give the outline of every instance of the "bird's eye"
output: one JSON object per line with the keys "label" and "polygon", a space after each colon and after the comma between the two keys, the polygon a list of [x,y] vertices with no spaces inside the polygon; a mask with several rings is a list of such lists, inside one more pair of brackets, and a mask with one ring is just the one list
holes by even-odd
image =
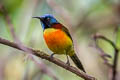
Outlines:
{"label": "bird's eye", "polygon": [[48,16],[47,21],[50,21],[50,18]]}

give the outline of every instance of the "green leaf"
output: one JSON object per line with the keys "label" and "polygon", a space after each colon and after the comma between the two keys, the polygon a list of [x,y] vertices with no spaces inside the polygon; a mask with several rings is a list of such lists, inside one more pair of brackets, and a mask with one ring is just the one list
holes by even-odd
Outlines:
{"label": "green leaf", "polygon": [[102,50],[105,52],[103,53],[107,53],[106,54],[111,56],[111,58],[108,58],[109,63],[112,64],[113,59],[114,55],[113,52],[114,54],[114,49],[112,45],[107,41],[103,39],[97,39],[96,42],[97,46]]}
{"label": "green leaf", "polygon": [[116,45],[117,49],[119,49],[120,51],[120,27],[119,25],[117,32],[116,41]]}
{"label": "green leaf", "polygon": [[97,42],[96,43],[98,47],[102,49],[105,53],[108,53],[110,55],[114,53],[114,49],[112,45],[110,43],[103,39],[97,39]]}

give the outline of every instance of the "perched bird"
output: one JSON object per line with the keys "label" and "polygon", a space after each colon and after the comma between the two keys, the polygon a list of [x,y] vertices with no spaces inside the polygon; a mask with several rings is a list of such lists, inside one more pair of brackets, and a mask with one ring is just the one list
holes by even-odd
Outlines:
{"label": "perched bird", "polygon": [[85,71],[79,59],[75,53],[74,49],[73,42],[72,38],[67,28],[65,27],[54,18],[53,15],[49,14],[46,14],[40,17],[32,17],[35,18],[40,19],[41,24],[43,29],[43,35],[46,43],[48,47],[53,53],[51,56],[53,56],[55,54],[65,54],[67,57],[67,64],[69,64],[69,61],[68,56],[70,56],[70,57],[75,64],[78,68],[85,72]]}

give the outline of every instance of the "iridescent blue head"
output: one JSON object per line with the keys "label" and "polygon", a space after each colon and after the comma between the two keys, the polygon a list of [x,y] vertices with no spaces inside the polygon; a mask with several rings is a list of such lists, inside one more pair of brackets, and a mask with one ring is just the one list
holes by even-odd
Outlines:
{"label": "iridescent blue head", "polygon": [[38,17],[32,17],[35,18],[41,19],[40,20],[43,30],[47,28],[51,28],[53,24],[55,24],[59,23],[54,17],[53,15],[49,14],[45,14],[45,15]]}

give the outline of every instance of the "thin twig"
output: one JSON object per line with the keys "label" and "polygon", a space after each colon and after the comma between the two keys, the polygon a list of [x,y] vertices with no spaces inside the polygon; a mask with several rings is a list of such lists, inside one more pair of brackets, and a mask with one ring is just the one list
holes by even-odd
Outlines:
{"label": "thin twig", "polygon": [[113,72],[112,80],[116,80],[117,68],[118,57],[118,53],[119,51],[116,47],[115,52],[113,63],[113,69],[112,74]]}
{"label": "thin twig", "polygon": [[[102,39],[110,43],[114,49],[114,58],[112,66],[112,79],[110,80],[116,80],[117,68],[118,56],[119,51],[116,46],[112,41],[101,35],[95,35],[94,37],[95,41],[97,39]],[[104,58],[104,60],[105,60],[105,59]]]}
{"label": "thin twig", "polygon": [[[31,51],[33,55],[35,55],[40,58],[47,60],[63,68],[77,75],[78,76],[83,78],[87,80],[98,80],[95,78],[90,76],[83,72],[72,66],[70,66],[66,64],[60,60],[56,58],[52,57],[54,58],[51,59],[50,55],[48,55],[45,53],[41,51],[32,49],[33,48],[29,48],[24,46],[24,48],[30,50]],[[27,51],[25,51],[20,48],[19,49],[19,45],[13,42],[11,42],[5,39],[1,38],[0,39],[0,43],[6,45],[20,50],[25,52]]]}
{"label": "thin twig", "polygon": [[[116,75],[117,77],[117,71],[118,59],[119,51],[117,47],[115,49],[114,59],[113,64],[112,79],[113,80],[117,80]],[[116,18],[117,22],[116,26],[119,27],[120,23],[120,1],[118,0],[118,2],[114,4],[113,3],[113,8],[116,15]],[[118,29],[116,32],[119,31]],[[119,35],[118,34],[118,36],[119,36]],[[117,40],[117,37],[116,38]]]}
{"label": "thin twig", "polygon": [[101,57],[104,61],[104,65],[105,64],[110,68],[112,68],[112,64],[109,63],[107,58],[111,58],[111,56],[107,54],[99,47],[95,44],[95,45],[91,47],[93,47],[99,51]]}
{"label": "thin twig", "polygon": [[116,46],[112,41],[101,35],[96,34],[94,37],[95,41],[97,39],[102,39],[106,41],[111,44],[114,49],[116,48]]}
{"label": "thin twig", "polygon": [[[94,46],[99,52],[100,50],[100,55],[102,59],[103,59],[105,64],[110,68],[112,68],[112,64],[109,63],[107,58],[111,58],[111,56],[106,53],[95,43],[95,46]],[[115,44],[111,43],[113,42],[101,35],[97,35],[99,34],[95,35],[94,34],[93,38],[95,41],[96,43],[97,39],[102,39],[106,41],[108,41],[113,45]]]}

